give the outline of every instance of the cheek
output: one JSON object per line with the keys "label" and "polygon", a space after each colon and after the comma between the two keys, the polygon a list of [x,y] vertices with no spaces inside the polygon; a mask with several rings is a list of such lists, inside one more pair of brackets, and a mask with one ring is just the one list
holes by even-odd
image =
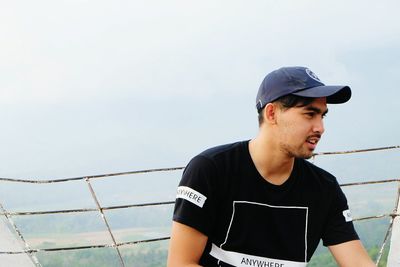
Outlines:
{"label": "cheek", "polygon": [[283,138],[289,141],[290,142],[299,142],[304,140],[304,139],[307,135],[309,131],[306,123],[299,123],[297,122],[296,124],[288,122],[287,124],[283,125],[281,133]]}

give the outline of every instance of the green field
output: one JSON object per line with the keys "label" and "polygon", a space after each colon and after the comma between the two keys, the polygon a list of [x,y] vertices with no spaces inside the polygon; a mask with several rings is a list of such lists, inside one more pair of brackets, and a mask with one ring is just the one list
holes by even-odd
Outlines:
{"label": "green field", "polygon": [[[115,248],[95,248],[71,251],[43,252],[36,254],[43,267],[92,266],[100,267],[113,266],[120,266],[120,261],[117,252]],[[159,241],[132,245],[121,246],[120,251],[126,266],[147,267],[165,266],[168,251],[168,241]],[[375,262],[389,224],[389,219],[376,219],[354,223],[358,232],[369,253]],[[103,242],[104,236],[108,236],[106,232],[94,232],[90,233],[79,233],[72,236],[62,235],[48,237],[42,236],[35,238],[31,237],[30,240],[33,246],[42,248],[85,245],[89,241],[99,244]],[[163,232],[168,229],[149,229],[143,228],[141,229],[129,229],[119,230],[114,233],[118,237],[123,237],[120,242],[132,240],[139,240],[154,237],[157,231]],[[337,266],[328,249],[320,245],[308,266],[313,267],[329,267]],[[386,266],[388,250],[388,242],[381,259],[379,266]]]}

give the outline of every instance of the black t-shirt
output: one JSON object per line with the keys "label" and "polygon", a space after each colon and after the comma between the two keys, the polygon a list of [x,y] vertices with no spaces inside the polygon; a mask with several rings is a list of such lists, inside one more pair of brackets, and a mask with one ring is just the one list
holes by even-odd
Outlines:
{"label": "black t-shirt", "polygon": [[248,140],[209,149],[193,158],[185,169],[178,188],[173,220],[194,228],[208,236],[208,242],[199,264],[206,266],[254,266],[277,267],[295,267],[306,266],[321,239],[326,247],[352,240],[358,239],[352,223],[346,199],[334,176],[303,159],[296,159],[291,175],[285,183],[279,186],[269,183],[258,173],[250,156],[248,148]]}

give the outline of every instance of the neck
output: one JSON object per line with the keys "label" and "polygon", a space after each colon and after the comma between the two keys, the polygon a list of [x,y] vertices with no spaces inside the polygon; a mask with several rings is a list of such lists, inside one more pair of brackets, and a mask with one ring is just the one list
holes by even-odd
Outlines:
{"label": "neck", "polygon": [[257,170],[264,179],[269,182],[276,185],[280,185],[284,183],[289,177],[292,171],[294,164],[294,157],[290,157],[279,149],[278,145],[268,142],[268,139],[264,138],[260,135],[255,138],[249,142],[249,151],[252,159]]}

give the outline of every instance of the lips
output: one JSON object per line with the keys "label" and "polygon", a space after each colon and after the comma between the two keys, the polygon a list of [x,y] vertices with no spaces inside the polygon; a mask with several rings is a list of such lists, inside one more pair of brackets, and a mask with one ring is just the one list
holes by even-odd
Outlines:
{"label": "lips", "polygon": [[317,136],[311,136],[306,139],[306,142],[311,150],[314,150],[316,148],[317,144],[319,141],[321,137],[320,135],[315,135]]}
{"label": "lips", "polygon": [[317,139],[308,139],[307,142],[311,144],[317,144],[319,140]]}

